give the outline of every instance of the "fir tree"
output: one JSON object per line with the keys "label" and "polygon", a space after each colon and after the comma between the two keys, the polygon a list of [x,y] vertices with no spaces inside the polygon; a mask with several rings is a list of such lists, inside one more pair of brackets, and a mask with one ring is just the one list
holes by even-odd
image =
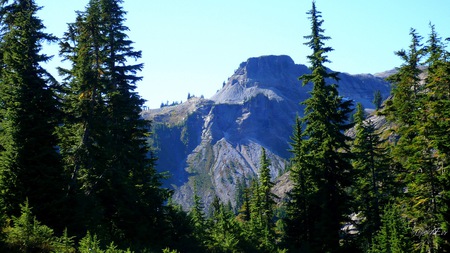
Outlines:
{"label": "fir tree", "polygon": [[[434,142],[430,137],[430,130],[434,128],[427,124],[433,122],[434,114],[430,118],[428,96],[429,92],[422,76],[421,62],[426,52],[421,43],[421,37],[411,28],[411,44],[408,51],[402,50],[395,53],[404,60],[404,64],[398,69],[398,73],[388,78],[394,85],[392,101],[386,107],[387,118],[395,123],[394,131],[398,136],[398,140],[393,144],[392,155],[396,162],[401,165],[403,171],[400,178],[406,188],[404,202],[408,208],[409,219],[414,225],[414,230],[423,230],[428,231],[440,226],[439,213],[441,209],[442,189],[440,181],[439,163],[435,154]],[[439,236],[426,234],[416,239],[416,247],[432,252],[438,249]]]}
{"label": "fir tree", "polygon": [[240,243],[242,243],[239,238],[242,233],[241,229],[232,212],[226,209],[224,205],[220,203],[218,197],[216,196],[213,202],[213,214],[210,220],[211,228],[211,234],[210,232],[211,240],[207,246],[209,251],[214,252],[241,252],[240,247]]}
{"label": "fir tree", "polygon": [[72,174],[71,190],[78,201],[79,214],[83,216],[82,223],[104,239],[112,238],[126,245],[157,244],[164,242],[164,216],[167,210],[162,204],[169,196],[169,192],[161,188],[161,176],[154,168],[155,159],[147,143],[150,126],[149,122],[143,119],[140,114],[144,100],[135,92],[136,84],[142,78],[136,75],[142,69],[142,64],[131,64],[127,62],[140,58],[142,52],[133,50],[132,41],[128,40],[126,33],[128,29],[124,24],[124,12],[120,0],[91,0],[84,12],[79,12],[75,23],[70,24],[61,44],[61,54],[72,63],[72,69],[61,69],[61,73],[65,76],[65,92],[62,97],[66,115],[65,122],[60,131],[61,141],[61,151],[65,160],[66,169]]}
{"label": "fir tree", "polygon": [[312,209],[311,211],[312,194],[314,190],[311,177],[312,175],[311,171],[307,171],[307,167],[300,169],[300,165],[304,161],[304,157],[302,145],[302,130],[301,119],[297,116],[293,133],[291,145],[292,146],[291,151],[293,154],[292,163],[292,167],[290,170],[290,176],[294,185],[293,189],[288,194],[289,198],[289,202],[287,206],[287,211],[286,224],[288,224],[286,231],[287,242],[297,248],[302,247],[304,251],[309,249],[309,244],[312,239],[311,236],[311,230],[313,226],[312,220],[314,213]]}
{"label": "fir tree", "polygon": [[420,62],[424,53],[421,42],[422,37],[412,28],[410,32],[411,38],[411,43],[409,51],[404,50],[400,50],[395,53],[398,56],[405,62],[396,74],[392,75],[387,79],[393,84],[393,96],[392,101],[389,102],[386,109],[389,113],[387,114],[388,119],[397,121],[406,127],[413,125],[417,115],[416,116],[420,93],[423,87],[420,84],[420,73],[421,75]]}
{"label": "fir tree", "polygon": [[253,185],[253,192],[249,207],[250,207],[250,226],[252,240],[256,244],[256,248],[261,251],[268,252],[273,251],[275,247],[275,235],[273,217],[274,219],[274,204],[275,206],[274,196],[271,192],[273,185],[270,174],[270,162],[267,157],[265,149],[262,147],[260,165],[260,171],[258,181],[255,181]]}
{"label": "fir tree", "polygon": [[363,219],[358,229],[360,233],[359,237],[362,239],[363,248],[368,244],[370,244],[373,237],[380,227],[381,223],[381,213],[385,206],[396,194],[394,182],[395,177],[389,165],[387,150],[383,145],[385,145],[376,131],[374,126],[371,120],[365,120],[364,109],[359,102],[354,117],[356,134],[351,151],[355,156],[352,163],[356,175],[355,178],[354,192],[357,209]]}
{"label": "fir tree", "polygon": [[20,210],[19,206],[28,197],[29,204],[34,208],[37,218],[61,232],[64,227],[66,211],[63,207],[65,192],[65,180],[57,147],[57,139],[55,135],[59,112],[55,91],[57,84],[48,72],[39,65],[52,57],[40,53],[43,42],[54,42],[57,38],[44,32],[45,27],[36,14],[40,8],[31,0],[0,1],[2,36],[0,47],[2,67],[0,71],[0,111],[1,119],[0,184],[0,198],[5,212],[9,215],[18,215]]}
{"label": "fir tree", "polygon": [[373,101],[372,101],[375,107],[375,110],[379,110],[381,106],[382,102],[382,96],[380,91],[378,90],[376,90],[374,94],[374,96]]}
{"label": "fir tree", "polygon": [[260,191],[259,193],[261,201],[261,206],[260,211],[264,222],[266,226],[270,226],[270,224],[273,218],[274,213],[273,212],[273,208],[275,203],[274,196],[271,192],[271,190],[274,185],[271,181],[270,168],[270,161],[266,154],[266,151],[263,147],[262,150],[260,165],[261,166],[259,179],[260,183]]}
{"label": "fir tree", "polygon": [[390,204],[385,207],[384,212],[382,218],[382,224],[381,228],[378,232],[373,239],[373,243],[367,252],[372,253],[393,252],[394,253],[413,252],[411,240],[412,231],[409,227],[408,222],[402,215],[402,211],[397,205]]}
{"label": "fir tree", "polygon": [[65,169],[71,176],[69,188],[74,209],[73,222],[67,225],[80,236],[86,233],[86,226],[96,232],[94,228],[100,226],[102,219],[100,201],[96,192],[103,171],[106,171],[106,159],[103,147],[107,147],[106,110],[106,104],[103,92],[106,88],[101,79],[104,71],[101,67],[104,59],[100,53],[99,41],[101,40],[99,14],[100,16],[100,5],[91,1],[86,12],[78,12],[75,23],[69,24],[69,29],[65,34],[60,44],[60,53],[66,61],[71,61],[72,69],[59,69],[60,73],[64,75],[63,90],[61,97],[63,103],[62,108],[65,114],[64,123],[58,131],[61,142],[60,147],[64,162]]}
{"label": "fir tree", "polygon": [[195,239],[196,237],[197,242],[203,246],[205,246],[212,240],[210,240],[208,224],[205,216],[203,202],[202,202],[200,197],[196,194],[194,194],[194,205],[191,210],[189,214],[193,227],[193,232]]}
{"label": "fir tree", "polygon": [[434,166],[435,171],[431,171],[436,179],[437,186],[433,192],[437,193],[436,210],[438,214],[438,223],[436,228],[441,229],[447,233],[440,233],[438,240],[439,250],[445,252],[450,250],[450,218],[449,214],[450,206],[450,191],[449,186],[450,178],[448,173],[450,165],[450,141],[448,133],[450,130],[450,125],[448,119],[450,115],[450,54],[445,49],[446,45],[442,41],[435,30],[434,25],[430,25],[431,31],[427,43],[426,50],[428,57],[426,63],[428,66],[428,74],[426,80],[426,112],[427,119],[422,128],[423,132],[430,141],[433,152],[432,154],[435,159]]}
{"label": "fir tree", "polygon": [[[349,203],[349,199],[346,190],[351,181],[351,166],[349,162],[350,154],[347,143],[348,139],[343,132],[351,126],[347,123],[352,101],[345,101],[339,96],[336,84],[327,84],[326,80],[338,81],[338,73],[329,71],[324,65],[328,60],[326,54],[333,49],[325,46],[323,42],[330,38],[323,35],[321,16],[313,1],[312,10],[308,12],[311,22],[311,35],[304,37],[309,40],[305,44],[314,51],[308,57],[312,74],[306,74],[300,77],[304,85],[312,83],[311,97],[302,103],[306,106],[302,123],[305,127],[300,146],[301,159],[295,165],[301,173],[292,173],[296,175],[306,174],[305,179],[293,177],[294,185],[294,192],[302,194],[300,190],[295,188],[305,184],[309,184],[310,193],[306,196],[307,205],[299,206],[299,201],[290,201],[287,206],[292,210],[298,209],[298,213],[307,212],[308,226],[304,228],[306,232],[304,245],[310,248],[312,252],[336,252],[339,248],[339,235],[341,224],[347,214]],[[293,227],[298,226],[298,223],[289,222],[297,219],[291,216],[297,213],[292,211],[287,223],[288,231],[294,231]],[[291,233],[287,238],[293,238],[296,244],[301,243],[295,241],[295,235]]]}

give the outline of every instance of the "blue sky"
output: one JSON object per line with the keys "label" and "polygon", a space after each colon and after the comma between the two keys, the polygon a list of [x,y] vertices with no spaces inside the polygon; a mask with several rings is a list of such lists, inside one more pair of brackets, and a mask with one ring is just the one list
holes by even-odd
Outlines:
{"label": "blue sky", "polygon": [[[309,21],[306,13],[311,7],[311,1],[307,0],[131,0],[125,0],[123,6],[128,13],[126,25],[130,28],[129,37],[135,44],[135,48],[143,51],[143,58],[139,61],[144,63],[144,69],[140,74],[145,78],[138,85],[138,92],[146,100],[149,107],[156,108],[163,102],[185,101],[188,93],[208,98],[214,94],[241,63],[249,58],[264,55],[290,55],[296,63],[307,64],[306,56],[311,53],[305,45],[303,37],[309,33]],[[353,74],[382,72],[399,66],[402,62],[394,55],[394,51],[408,47],[410,40],[409,31],[412,26],[426,39],[429,33],[429,22],[433,23],[441,37],[450,37],[450,0],[385,0],[369,1],[347,0],[317,0],[316,5],[323,15],[325,34],[333,38],[326,43],[335,49],[328,57],[332,62],[327,65],[334,70]],[[89,0],[36,0],[37,4],[44,7],[38,14],[43,20],[48,32],[61,38],[67,27],[67,23],[74,21],[76,10],[84,10]],[[47,64],[46,68],[56,76],[55,68],[61,65],[57,45],[44,45],[45,53],[55,55],[55,59]]]}

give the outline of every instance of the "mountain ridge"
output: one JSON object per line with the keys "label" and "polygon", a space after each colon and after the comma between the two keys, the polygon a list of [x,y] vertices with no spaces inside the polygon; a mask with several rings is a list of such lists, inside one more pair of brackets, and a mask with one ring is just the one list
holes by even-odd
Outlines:
{"label": "mountain ridge", "polygon": [[[159,171],[169,171],[173,176],[166,183],[174,189],[174,200],[188,210],[193,202],[194,189],[208,208],[216,194],[225,203],[230,202],[235,209],[234,201],[239,182],[247,183],[258,174],[261,148],[265,148],[271,163],[271,174],[273,179],[285,172],[290,157],[289,144],[295,117],[303,114],[303,106],[299,103],[308,98],[312,85],[302,85],[297,77],[310,72],[306,66],[296,63],[288,56],[271,56],[252,57],[242,63],[221,89],[209,99],[193,97],[182,104],[144,111],[143,116],[153,122],[153,136],[151,141],[156,150],[159,159],[157,167]],[[367,108],[373,108],[372,101],[374,92],[379,89],[384,99],[390,94],[390,86],[384,79],[368,74],[352,75],[340,73],[339,91],[342,97],[360,102]]]}

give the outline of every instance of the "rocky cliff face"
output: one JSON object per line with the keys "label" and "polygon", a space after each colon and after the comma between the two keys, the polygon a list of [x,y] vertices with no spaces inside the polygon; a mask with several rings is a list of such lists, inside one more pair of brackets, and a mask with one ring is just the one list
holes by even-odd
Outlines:
{"label": "rocky cliff face", "polygon": [[[194,190],[203,200],[207,208],[216,194],[223,202],[234,204],[237,185],[258,175],[261,147],[265,148],[270,159],[272,177],[275,178],[284,173],[290,156],[289,143],[296,115],[302,115],[304,109],[299,103],[307,98],[311,85],[302,86],[297,77],[310,72],[306,66],[295,64],[289,56],[265,56],[250,59],[243,62],[222,88],[210,99],[192,98],[179,105],[146,111],[143,116],[153,121],[154,133],[152,140],[159,158],[158,167],[159,171],[169,171],[172,176],[166,183],[175,189],[174,200],[186,209],[192,205]],[[360,102],[367,108],[373,107],[371,101],[376,90],[380,90],[385,99],[388,95],[391,87],[382,79],[371,75],[356,75],[340,74],[339,91],[342,96]]]}

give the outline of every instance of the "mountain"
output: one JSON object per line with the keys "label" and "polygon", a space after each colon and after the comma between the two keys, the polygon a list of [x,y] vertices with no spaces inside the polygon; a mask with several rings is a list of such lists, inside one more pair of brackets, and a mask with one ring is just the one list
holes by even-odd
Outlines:
{"label": "mountain", "polygon": [[[271,174],[274,179],[285,172],[290,157],[289,144],[296,115],[303,115],[303,106],[299,103],[308,98],[312,85],[302,86],[297,77],[310,72],[306,66],[297,64],[288,56],[263,56],[249,59],[245,62],[241,63],[239,67],[218,92],[209,99],[193,97],[182,104],[144,111],[143,116],[153,122],[153,134],[151,142],[155,148],[159,159],[157,167],[159,171],[168,171],[171,176],[166,183],[175,189],[173,200],[187,209],[192,205],[194,191],[202,198],[207,208],[216,194],[224,203],[229,202],[236,209],[234,201],[240,187],[258,174],[261,148],[264,147],[271,162]],[[365,108],[373,108],[372,101],[374,92],[379,89],[384,99],[390,94],[390,86],[384,79],[369,74],[355,75],[340,73],[339,92],[342,97],[362,103]]]}

